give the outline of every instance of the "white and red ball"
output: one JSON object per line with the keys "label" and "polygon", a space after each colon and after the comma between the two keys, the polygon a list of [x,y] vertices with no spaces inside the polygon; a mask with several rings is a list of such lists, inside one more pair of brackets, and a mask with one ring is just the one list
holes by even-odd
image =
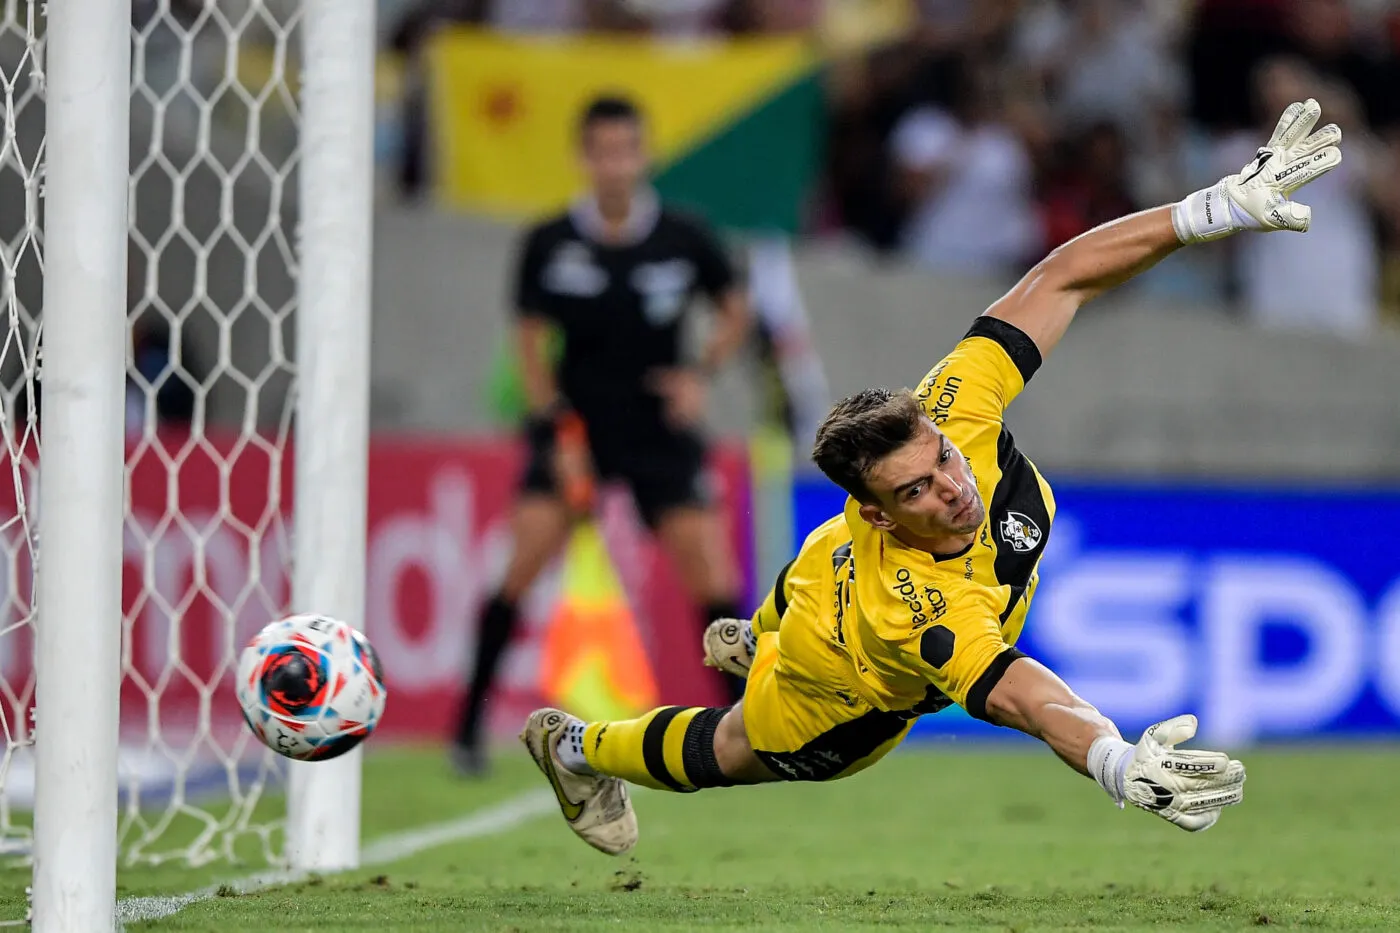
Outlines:
{"label": "white and red ball", "polygon": [[386,695],[380,663],[368,640],[348,624],[322,615],[298,614],[269,624],[256,635],[241,654],[236,681],[237,696],[245,719],[255,735],[280,755],[299,760],[327,760],[350,751],[374,731],[384,711]]}

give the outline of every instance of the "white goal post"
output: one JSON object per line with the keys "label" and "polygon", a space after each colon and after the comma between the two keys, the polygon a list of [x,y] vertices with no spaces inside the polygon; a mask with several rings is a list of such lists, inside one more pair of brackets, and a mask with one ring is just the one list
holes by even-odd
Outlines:
{"label": "white goal post", "polygon": [[[8,562],[0,617],[0,719],[6,743],[0,769],[0,845],[22,852],[27,831],[12,795],[23,760],[33,756],[33,928],[41,933],[113,930],[118,862],[235,859],[251,837],[267,860],[304,870],[337,870],[358,864],[361,764],[358,750],[330,762],[289,764],[252,744],[246,729],[227,723],[236,655],[253,628],[285,612],[315,610],[363,627],[368,427],[376,0],[0,0],[0,272],[0,308],[9,322],[0,364],[5,453],[14,488],[0,511],[0,558]],[[170,330],[172,361],[154,378],[133,349],[133,328],[149,316]],[[160,394],[176,381],[192,400],[188,436],[168,437],[154,424]],[[285,849],[273,844],[277,828],[255,822],[255,805],[286,775]],[[270,36],[266,81],[244,85],[241,42],[254,32]],[[291,554],[278,550],[283,512],[283,453],[294,426]],[[213,360],[203,376],[182,359],[181,338],[202,328]],[[279,107],[301,133],[286,152],[270,152],[269,113]],[[211,804],[193,788],[196,764],[207,761],[215,788],[232,802]],[[256,365],[239,348],[251,320],[266,331]],[[136,774],[154,762],[170,777],[154,797]],[[199,185],[216,193],[207,217],[185,214]],[[23,224],[6,224],[7,192],[24,199]],[[207,83],[195,74],[201,43],[213,64]],[[294,283],[283,300],[271,297],[278,276]],[[42,269],[42,314],[31,280]],[[158,41],[168,48],[160,64],[148,54]],[[182,154],[165,149],[178,135]]]}

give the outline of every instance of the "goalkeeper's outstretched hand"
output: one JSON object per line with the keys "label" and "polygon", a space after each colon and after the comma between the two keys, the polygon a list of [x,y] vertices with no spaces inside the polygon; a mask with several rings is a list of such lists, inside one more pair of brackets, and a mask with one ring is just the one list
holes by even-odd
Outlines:
{"label": "goalkeeper's outstretched hand", "polygon": [[1245,766],[1221,752],[1174,748],[1195,735],[1197,723],[1195,716],[1181,715],[1152,726],[1142,735],[1124,774],[1123,790],[1126,801],[1156,814],[1187,831],[1196,832],[1210,828],[1219,818],[1222,808],[1242,802]]}
{"label": "goalkeeper's outstretched hand", "polygon": [[1340,127],[1330,123],[1313,132],[1322,112],[1317,100],[1311,99],[1289,105],[1281,116],[1271,138],[1239,173],[1227,176],[1215,185],[1196,192],[1174,205],[1171,217],[1179,239],[1184,243],[1210,241],[1242,231],[1307,231],[1311,221],[1311,207],[1290,199],[1294,192],[1337,166],[1342,161]]}

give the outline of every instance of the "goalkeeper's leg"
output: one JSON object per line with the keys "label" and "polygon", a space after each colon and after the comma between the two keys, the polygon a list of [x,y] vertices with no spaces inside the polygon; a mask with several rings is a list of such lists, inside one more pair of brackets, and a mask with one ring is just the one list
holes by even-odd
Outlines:
{"label": "goalkeeper's leg", "polygon": [[660,707],[632,720],[588,723],[555,709],[540,709],[531,715],[520,735],[534,761],[551,784],[567,822],[577,835],[594,847],[611,855],[626,852],[635,844],[639,832],[625,782],[659,789],[686,792],[706,788],[777,779],[752,753],[744,733],[741,708]]}
{"label": "goalkeeper's leg", "polygon": [[[896,746],[908,732],[912,717],[875,710],[843,686],[846,680],[831,658],[819,653],[809,659],[785,657],[789,670],[777,672],[778,634],[770,633],[761,638],[744,700],[729,708],[663,706],[632,720],[588,723],[552,708],[533,713],[521,737],[553,788],[571,828],[594,847],[614,854],[632,847],[638,831],[624,782],[675,792],[783,780],[828,780],[844,777],[868,767]],[[815,687],[830,684],[829,695]],[[789,677],[801,678],[800,688]]]}

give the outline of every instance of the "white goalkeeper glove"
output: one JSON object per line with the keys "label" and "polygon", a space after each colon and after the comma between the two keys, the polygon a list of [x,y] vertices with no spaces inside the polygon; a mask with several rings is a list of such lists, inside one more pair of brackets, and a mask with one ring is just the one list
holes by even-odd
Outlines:
{"label": "white goalkeeper glove", "polygon": [[1172,222],[1180,242],[1188,244],[1213,240],[1242,231],[1308,231],[1312,209],[1288,198],[1293,192],[1337,166],[1341,160],[1341,128],[1331,123],[1312,133],[1322,111],[1318,102],[1311,98],[1304,102],[1291,104],[1282,115],[1269,141],[1238,174],[1227,176],[1214,186],[1197,191],[1172,206]]}
{"label": "white goalkeeper glove", "polygon": [[1195,735],[1197,724],[1195,716],[1182,715],[1151,726],[1141,737],[1123,774],[1122,791],[1126,801],[1151,812],[1188,831],[1197,832],[1209,828],[1218,820],[1222,808],[1242,802],[1245,766],[1221,752],[1174,748]]}

